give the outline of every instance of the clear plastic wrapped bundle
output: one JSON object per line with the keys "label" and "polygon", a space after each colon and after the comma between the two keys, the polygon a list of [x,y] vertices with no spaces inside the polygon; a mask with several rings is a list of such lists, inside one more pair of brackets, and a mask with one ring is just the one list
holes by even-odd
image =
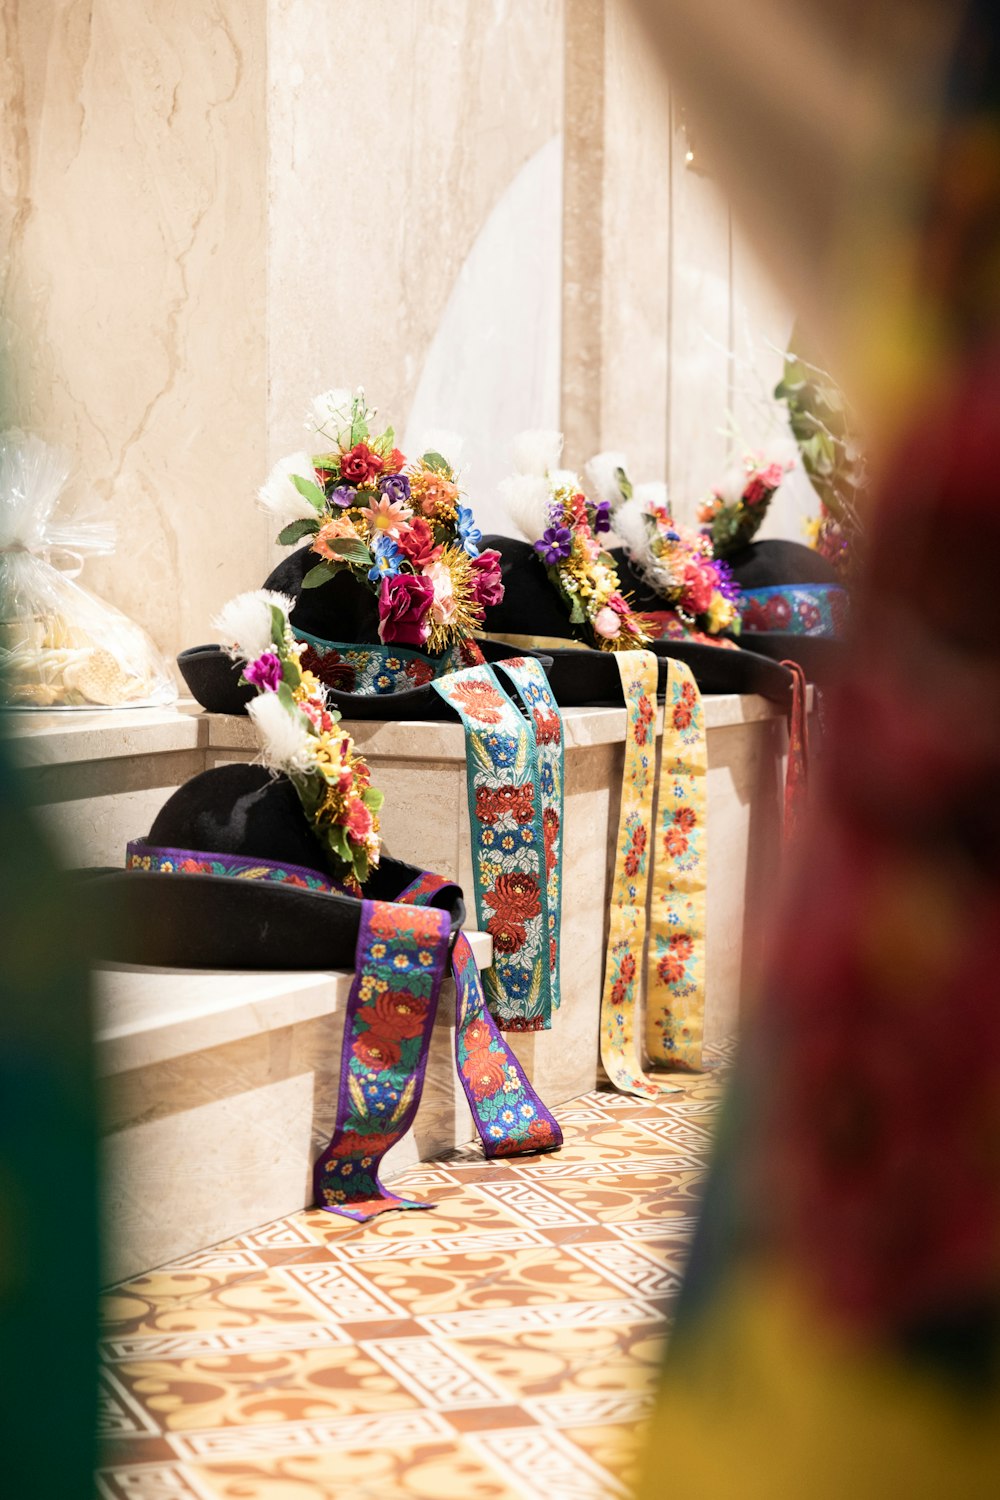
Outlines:
{"label": "clear plastic wrapped bundle", "polygon": [[0,435],[0,694],[7,707],[43,709],[83,709],[157,706],[173,702],[177,693],[168,666],[143,629],[75,582],[86,555],[106,555],[114,550],[115,534],[112,526],[81,520],[58,521],[53,513],[70,471],[67,456],[36,437],[13,431]]}

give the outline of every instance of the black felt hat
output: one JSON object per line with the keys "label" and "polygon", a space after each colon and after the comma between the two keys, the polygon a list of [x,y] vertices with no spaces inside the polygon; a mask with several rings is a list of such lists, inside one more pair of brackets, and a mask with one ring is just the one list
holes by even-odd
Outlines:
{"label": "black felt hat", "polygon": [[[485,537],[482,544],[500,552],[502,577],[505,591],[503,601],[489,612],[490,632],[516,642],[520,639],[540,640],[553,661],[548,673],[553,692],[560,706],[621,704],[621,682],[615,654],[568,644],[576,638],[565,607],[534,547],[526,541],[500,536]],[[695,642],[662,639],[649,646],[660,659],[658,692],[665,692],[670,658],[688,664],[703,694],[759,694],[787,708],[792,692],[792,675],[777,662],[754,653]],[[632,573],[618,568],[625,593],[634,594]],[[655,595],[646,608],[662,608],[662,602]],[[635,607],[642,611],[644,599],[634,598]],[[564,649],[549,643],[561,640],[568,642]]]}
{"label": "black felt hat", "polygon": [[[846,624],[847,596],[840,578],[832,564],[813,548],[785,539],[769,539],[750,544],[731,554],[727,560],[742,591],[744,616],[741,639],[749,649],[777,660],[793,660],[801,666],[809,681],[827,685],[842,670],[846,649],[842,634]],[[835,590],[836,614],[833,633],[817,634],[775,628],[759,629],[754,622],[754,612],[747,611],[748,597],[758,590],[808,589]],[[789,605],[781,604],[784,611],[789,613]]]}
{"label": "black felt hat", "polygon": [[[281,593],[294,600],[289,621],[298,638],[306,640],[312,652],[306,663],[324,683],[329,704],[347,719],[440,720],[455,716],[429,682],[442,658],[408,649],[399,654],[420,666],[414,686],[386,693],[355,691],[356,670],[337,648],[342,645],[358,649],[379,644],[377,598],[347,569],[317,588],[303,589],[302,580],[315,562],[315,555],[308,545],[287,556],[269,576],[264,587]],[[243,714],[257,690],[239,683],[243,663],[232,661],[218,645],[202,645],[181,652],[176,662],[194,699],[212,713]],[[525,655],[535,656],[545,670],[549,660],[543,652],[523,651],[500,642],[487,640],[476,642],[487,663]],[[470,653],[467,665],[476,659]]]}
{"label": "black felt hat", "polygon": [[[209,873],[185,873],[186,854],[224,856],[279,865],[329,882],[323,849],[313,833],[290,780],[253,764],[233,763],[202,772],[169,796],[138,851],[176,853],[171,873],[142,869],[81,871],[78,892],[100,937],[99,956],[114,961],[168,967],[266,970],[353,969],[361,908],[358,898],[290,883]],[[372,900],[394,901],[423,871],[385,856],[363,885],[362,896]],[[448,910],[454,934],[465,920],[461,888],[450,883],[436,892],[430,904]]]}

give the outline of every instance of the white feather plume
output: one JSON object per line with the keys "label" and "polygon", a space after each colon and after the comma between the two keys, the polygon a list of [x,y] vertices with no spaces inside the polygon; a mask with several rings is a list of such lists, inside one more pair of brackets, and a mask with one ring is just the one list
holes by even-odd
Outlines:
{"label": "white feather plume", "polygon": [[614,511],[613,522],[614,529],[630,558],[636,561],[645,555],[648,549],[648,545],[644,505],[636,495],[623,503]]}
{"label": "white feather plume", "polygon": [[514,438],[512,446],[512,453],[515,469],[522,475],[543,476],[558,465],[563,449],[563,434],[553,430],[525,430]]}
{"label": "white feather plume", "polygon": [[293,600],[276,591],[262,589],[243,593],[230,600],[215,617],[212,624],[225,651],[235,659],[255,660],[266,651],[273,648],[271,606],[276,606],[282,611],[287,626]]}
{"label": "white feather plume", "polygon": [[548,475],[550,487],[552,491],[568,489],[578,493],[581,489],[581,484],[579,476],[576,472],[566,469],[551,469]]}
{"label": "white feather plume", "polygon": [[258,491],[258,499],[261,507],[272,515],[280,530],[293,521],[300,519],[316,519],[317,511],[299,492],[291,480],[293,475],[316,482],[316,475],[311,457],[302,450],[278,461],[272,469],[265,484]]}
{"label": "white feather plume", "polygon": [[634,498],[640,502],[643,510],[647,512],[660,507],[669,508],[669,502],[667,486],[663,481],[647,481],[634,487]]}
{"label": "white feather plume", "polygon": [[551,496],[548,481],[538,475],[514,474],[500,483],[499,490],[509,516],[529,541],[535,541],[539,539],[549,524],[548,510]]}
{"label": "white feather plume", "polygon": [[613,508],[618,506],[623,499],[617,475],[619,468],[627,473],[627,463],[625,455],[620,452],[606,451],[595,455],[585,463],[584,470],[588,485],[588,492],[594,500],[608,502]]}
{"label": "white feather plume", "polygon": [[423,434],[418,451],[418,456],[430,452],[437,452],[447,461],[453,472],[457,471],[461,464],[464,442],[463,436],[447,429],[430,429]]}
{"label": "white feather plume", "polygon": [[308,774],[315,769],[318,740],[311,732],[304,715],[297,709],[289,712],[275,693],[263,693],[248,703],[247,708],[257,733],[262,763],[276,770],[290,774]]}

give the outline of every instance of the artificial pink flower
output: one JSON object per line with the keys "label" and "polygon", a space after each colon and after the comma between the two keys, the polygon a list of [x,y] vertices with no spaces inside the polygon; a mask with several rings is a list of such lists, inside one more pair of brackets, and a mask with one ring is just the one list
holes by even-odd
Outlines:
{"label": "artificial pink flower", "polygon": [[504,587],[501,577],[501,556],[499,552],[491,549],[486,549],[471,559],[473,585],[477,602],[485,608],[492,607],[500,603],[504,595]]}
{"label": "artificial pink flower", "polygon": [[596,633],[607,639],[614,639],[621,631],[621,618],[615,610],[608,606],[604,606],[597,613],[593,621],[593,627]]}
{"label": "artificial pink flower", "polygon": [[403,501],[393,501],[382,495],[377,500],[373,499],[362,513],[368,524],[373,535],[383,534],[397,538],[411,520],[413,512]]}
{"label": "artificial pink flower", "polygon": [[426,643],[430,630],[427,618],[434,596],[433,582],[423,576],[414,576],[402,573],[382,579],[378,603],[380,620],[379,635],[382,642],[421,647]]}

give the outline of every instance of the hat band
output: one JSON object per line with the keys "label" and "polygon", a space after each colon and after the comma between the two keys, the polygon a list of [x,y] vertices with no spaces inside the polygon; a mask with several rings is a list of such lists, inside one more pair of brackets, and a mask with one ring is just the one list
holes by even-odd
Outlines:
{"label": "hat band", "polygon": [[284,884],[328,894],[348,894],[346,888],[317,871],[293,864],[250,858],[238,855],[151,845],[143,839],[129,841],[126,851],[126,870],[164,874],[185,874],[223,876],[247,880]]}
{"label": "hat band", "polygon": [[296,638],[307,646],[301,658],[301,667],[310,671],[326,686],[338,691],[364,696],[389,696],[420,687],[450,673],[483,662],[482,653],[471,638],[452,647],[439,658],[432,658],[418,651],[392,645],[364,645],[327,641],[296,628]]}
{"label": "hat band", "polygon": [[574,638],[511,633],[499,633],[491,631],[489,639],[523,650],[536,650],[544,652],[555,650],[570,650],[583,652],[593,649],[585,643]]}
{"label": "hat band", "polygon": [[743,632],[777,632],[833,638],[840,635],[846,626],[848,613],[848,594],[842,586],[831,584],[811,584],[807,585],[786,585],[743,590],[738,601]]}

